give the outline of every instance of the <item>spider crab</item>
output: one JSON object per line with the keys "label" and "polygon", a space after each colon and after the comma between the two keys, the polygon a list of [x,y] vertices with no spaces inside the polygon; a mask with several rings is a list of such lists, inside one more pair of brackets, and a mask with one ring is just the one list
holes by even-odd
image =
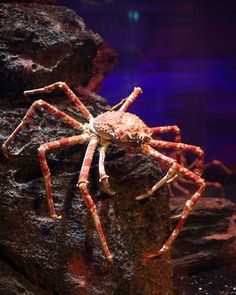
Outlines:
{"label": "spider crab", "polygon": [[[129,152],[138,152],[154,158],[168,165],[169,168],[165,176],[146,192],[142,195],[136,196],[136,200],[141,200],[150,196],[161,186],[174,180],[178,175],[196,183],[196,191],[191,198],[187,201],[179,218],[179,220],[174,230],[158,252],[148,255],[148,258],[155,257],[169,250],[182,228],[190,212],[202,194],[205,188],[205,183],[201,176],[203,168],[204,154],[202,150],[198,147],[181,143],[180,129],[176,126],[169,126],[149,128],[140,118],[133,114],[126,112],[128,108],[142,92],[141,88],[135,87],[133,92],[110,110],[98,115],[95,118],[70,88],[63,82],[57,82],[45,87],[24,92],[25,96],[44,93],[49,93],[59,87],[78,108],[88,122],[83,124],[43,100],[38,100],[33,103],[18,126],[3,144],[2,149],[6,158],[8,155],[8,148],[10,144],[21,130],[29,124],[35,114],[36,109],[43,109],[69,125],[75,129],[80,130],[81,134],[42,144],[38,149],[39,159],[42,172],[44,179],[50,214],[53,219],[58,219],[62,218],[56,213],[52,194],[50,170],[47,163],[46,155],[49,151],[70,145],[88,143],[77,185],[79,188],[87,207],[91,214],[105,254],[108,261],[112,261],[113,257],[108,247],[97,211],[96,206],[89,192],[88,185],[88,180],[89,172],[94,153],[99,145],[99,171],[100,181],[109,194],[114,194],[110,188],[108,178],[104,165],[106,151],[109,144],[114,143],[119,144]],[[182,165],[181,154],[182,150],[195,153],[197,157],[196,167],[193,173]],[[168,142],[160,140],[153,140],[152,134],[162,134],[164,133],[175,133],[175,142]],[[167,156],[158,150],[169,148],[176,150],[176,159]]]}

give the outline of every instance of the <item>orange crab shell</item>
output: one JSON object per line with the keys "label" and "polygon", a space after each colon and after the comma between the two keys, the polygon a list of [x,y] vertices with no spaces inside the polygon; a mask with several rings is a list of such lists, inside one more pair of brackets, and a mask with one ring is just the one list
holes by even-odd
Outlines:
{"label": "orange crab shell", "polygon": [[92,126],[94,132],[102,138],[108,140],[126,143],[127,144],[138,144],[148,142],[150,139],[152,134],[151,130],[147,126],[140,118],[133,114],[127,112],[119,111],[109,111],[104,113],[97,116],[94,120]]}

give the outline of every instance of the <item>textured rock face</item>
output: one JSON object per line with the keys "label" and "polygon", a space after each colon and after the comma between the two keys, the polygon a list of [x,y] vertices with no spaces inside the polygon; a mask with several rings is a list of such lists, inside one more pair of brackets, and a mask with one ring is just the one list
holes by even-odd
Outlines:
{"label": "textured rock face", "polygon": [[56,81],[59,79],[67,83],[71,86],[82,85],[94,90],[98,88],[105,74],[114,66],[116,59],[116,55],[104,42],[100,36],[87,29],[82,19],[77,16],[75,12],[67,8],[51,5],[39,4],[5,3],[0,5],[0,86],[1,92],[14,94],[21,93],[28,88],[32,88],[41,87]]}
{"label": "textured rock face", "polygon": [[[207,198],[203,197],[198,202],[194,211],[190,215],[178,239],[177,239],[172,252],[174,261],[174,267],[177,274],[183,273],[187,274],[191,271],[193,273],[206,267],[218,266],[225,265],[236,262],[236,205],[230,201],[223,198]],[[181,206],[186,200],[183,198],[175,198],[171,200],[171,210],[173,214],[176,214]]]}

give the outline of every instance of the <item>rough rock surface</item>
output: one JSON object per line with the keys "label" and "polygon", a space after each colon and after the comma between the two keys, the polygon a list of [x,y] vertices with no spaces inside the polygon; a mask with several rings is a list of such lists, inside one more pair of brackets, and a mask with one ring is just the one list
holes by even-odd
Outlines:
{"label": "rough rock surface", "polygon": [[[51,4],[56,4],[57,0],[18,0],[17,3],[36,3]],[[1,2],[17,2],[14,0],[1,0]]]}
{"label": "rough rock surface", "polygon": [[[174,261],[174,267],[177,276],[182,273],[188,274],[190,272],[194,273],[207,267],[212,267],[225,265],[236,262],[236,205],[232,202],[223,198],[210,198],[202,197],[198,202],[194,210],[190,215],[178,239],[177,239],[172,252]],[[180,197],[171,199],[171,211],[174,216],[177,213],[179,209],[185,203],[186,199]]]}
{"label": "rough rock surface", "polygon": [[46,293],[41,290],[40,291],[38,287],[35,287],[28,281],[24,278],[24,276],[12,268],[4,259],[0,259],[0,294],[9,295],[20,295],[18,294],[31,295],[38,294],[42,295],[46,295]]}
{"label": "rough rock surface", "polygon": [[21,93],[28,88],[32,88],[41,87],[56,81],[59,79],[67,83],[71,86],[83,85],[93,90],[98,88],[104,76],[114,65],[116,61],[116,54],[107,46],[99,35],[94,33],[86,27],[82,19],[73,11],[65,7],[34,3],[4,3],[0,5],[0,88],[2,93],[14,95]]}

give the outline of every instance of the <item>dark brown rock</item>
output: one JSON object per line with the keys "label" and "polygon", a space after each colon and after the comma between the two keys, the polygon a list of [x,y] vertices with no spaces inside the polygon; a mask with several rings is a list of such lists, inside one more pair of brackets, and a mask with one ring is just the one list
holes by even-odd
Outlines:
{"label": "dark brown rock", "polygon": [[12,267],[3,259],[0,259],[0,294],[9,295],[17,295],[21,294],[28,295],[32,295],[36,294],[45,295],[47,294],[46,291],[41,288],[35,287],[28,281],[25,279],[23,275],[18,272]]}
{"label": "dark brown rock", "polygon": [[55,0],[17,0],[19,1],[11,0],[3,0],[0,2],[8,2],[8,3],[12,2],[17,3],[15,2],[20,3],[36,3],[51,4],[56,4],[57,1]]}
{"label": "dark brown rock", "polygon": [[[198,202],[194,211],[192,211],[179,237],[176,241],[173,251],[174,267],[176,271],[176,274],[194,272],[204,269],[206,267],[226,265],[227,263],[236,263],[236,205],[230,201],[223,198],[207,198],[203,197]],[[173,198],[171,201],[171,211],[174,216],[183,205],[186,200],[185,198]]]}
{"label": "dark brown rock", "polygon": [[0,88],[2,93],[18,94],[29,88],[34,88],[41,87],[59,80],[66,82],[71,86],[83,85],[93,90],[98,89],[103,78],[114,65],[116,61],[116,55],[112,49],[107,45],[99,35],[94,33],[86,27],[82,19],[73,11],[65,7],[56,6],[34,3],[30,4],[24,3],[4,3],[0,5]]}

